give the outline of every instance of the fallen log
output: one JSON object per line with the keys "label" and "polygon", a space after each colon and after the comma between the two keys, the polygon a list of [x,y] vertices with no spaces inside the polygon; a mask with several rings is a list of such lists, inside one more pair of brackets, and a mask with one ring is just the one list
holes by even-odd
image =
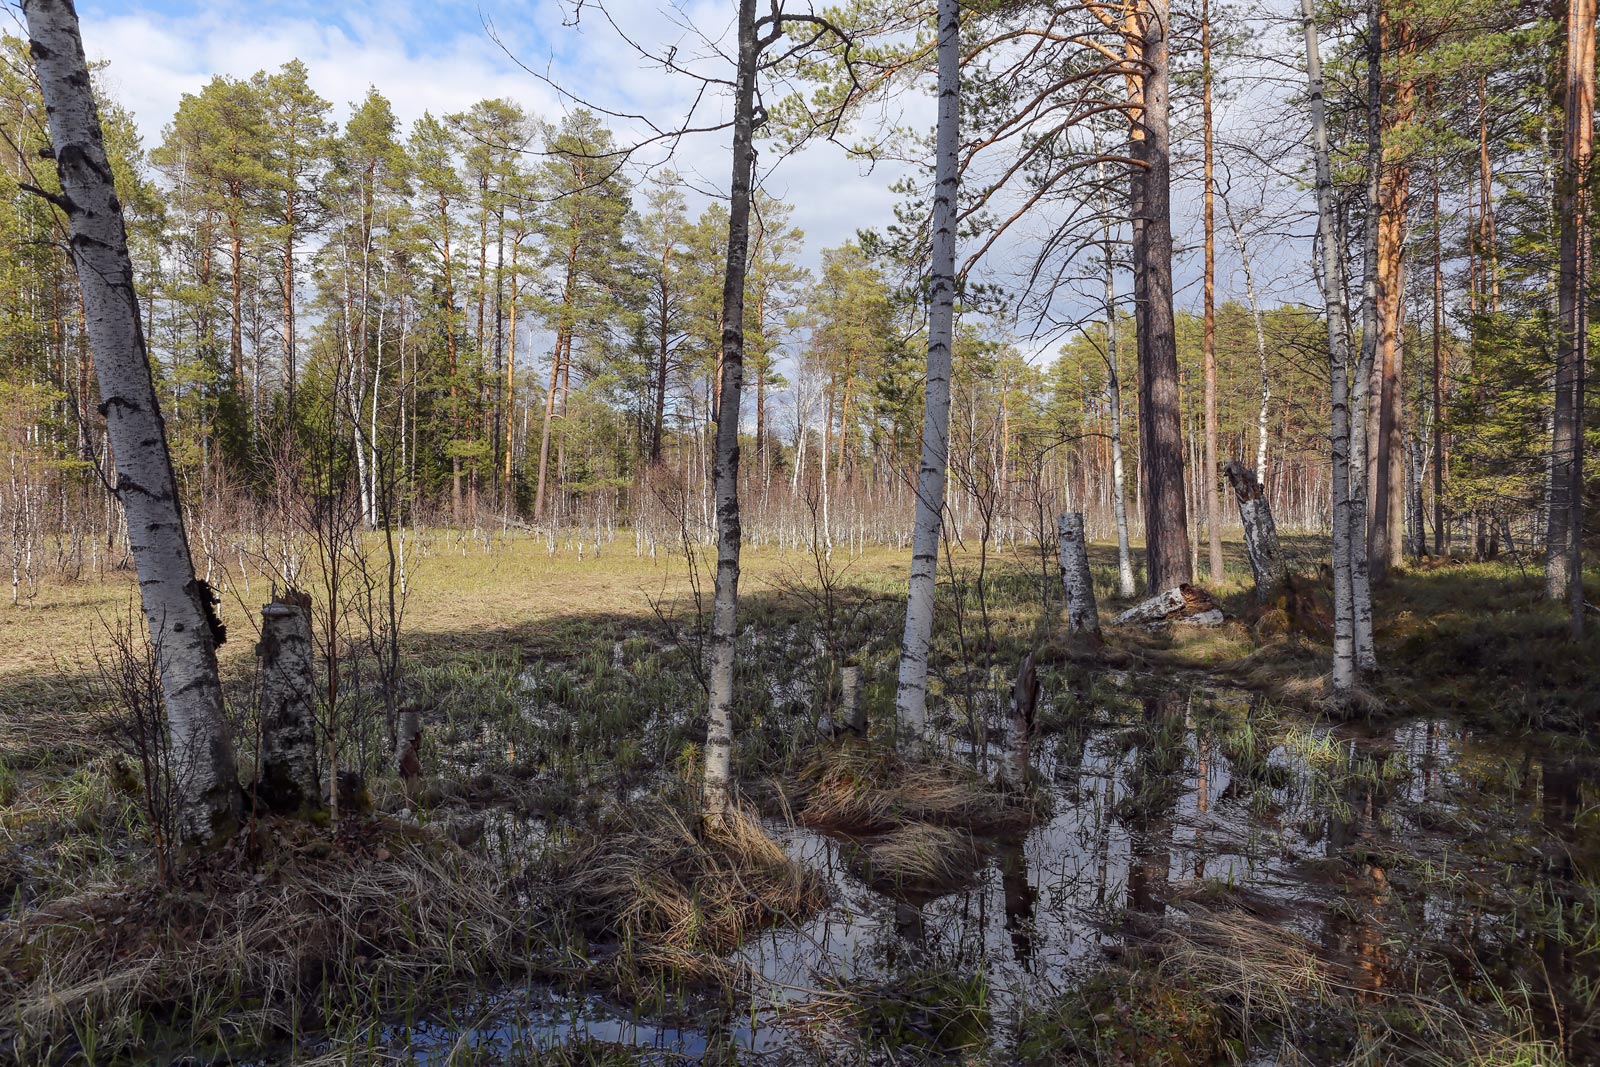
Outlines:
{"label": "fallen log", "polygon": [[1202,589],[1186,583],[1163,591],[1135,605],[1115,617],[1113,625],[1123,626],[1141,623],[1159,625],[1169,622],[1183,621],[1190,625],[1220,625],[1225,617],[1219,608]]}

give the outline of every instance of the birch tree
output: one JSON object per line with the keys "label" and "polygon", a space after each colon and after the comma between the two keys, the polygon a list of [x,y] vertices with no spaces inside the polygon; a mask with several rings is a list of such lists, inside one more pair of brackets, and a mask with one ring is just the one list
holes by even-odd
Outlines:
{"label": "birch tree", "polygon": [[141,600],[159,665],[175,768],[177,829],[185,842],[201,842],[227,830],[238,816],[239,794],[234,760],[224,724],[216,648],[224,633],[214,615],[209,587],[196,579],[161,412],[148,361],[122,207],[113,182],[74,7],[69,0],[27,0],[23,5],[32,55],[44,97],[60,194],[43,191],[68,217],[70,248],[80,283],[85,323],[94,355],[108,437],[115,457],[116,493],[126,513],[129,542],[139,581]]}
{"label": "birch tree", "polygon": [[735,83],[731,189],[723,295],[722,354],[713,480],[718,541],[712,620],[709,642],[708,721],[703,790],[704,811],[709,818],[720,818],[732,804],[731,756],[733,741],[733,712],[737,593],[740,570],[741,535],[738,486],[739,448],[738,438],[744,355],[744,303],[756,125],[755,86],[761,46],[758,39],[754,0],[740,0],[738,12],[737,71]]}
{"label": "birch tree", "polygon": [[958,188],[959,106],[959,0],[939,0],[937,54],[938,76],[935,194],[933,204],[929,318],[923,432],[905,625],[898,668],[896,702],[898,721],[912,744],[919,743],[927,734],[926,690],[933,621],[937,564],[947,475],[951,361],[954,328],[956,211]]}
{"label": "birch tree", "polygon": [[1349,386],[1349,326],[1344,294],[1344,264],[1339,240],[1330,156],[1328,122],[1313,0],[1301,0],[1306,56],[1319,237],[1323,260],[1320,277],[1326,308],[1332,403],[1333,564],[1335,625],[1331,682],[1335,697],[1347,697],[1355,687],[1356,671],[1353,589],[1354,535],[1362,520],[1350,505],[1351,429]]}

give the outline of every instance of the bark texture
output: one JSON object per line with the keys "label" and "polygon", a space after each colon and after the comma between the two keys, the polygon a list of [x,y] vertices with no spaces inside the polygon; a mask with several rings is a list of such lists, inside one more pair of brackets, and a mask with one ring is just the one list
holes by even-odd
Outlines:
{"label": "bark texture", "polygon": [[1139,123],[1143,136],[1133,143],[1138,158],[1144,163],[1142,180],[1137,181],[1135,242],[1136,298],[1141,304],[1139,401],[1140,457],[1145,519],[1148,587],[1152,592],[1191,581],[1179,382],[1173,309],[1172,244],[1170,196],[1169,7],[1167,0],[1152,0],[1141,16],[1140,54],[1145,67]]}
{"label": "bark texture", "polygon": [[1126,610],[1114,618],[1113,625],[1160,624],[1169,620],[1192,619],[1205,624],[1222,622],[1221,611],[1204,591],[1186,583],[1163,591]]}
{"label": "bark texture", "polygon": [[923,435],[905,624],[897,673],[896,704],[898,721],[912,745],[920,742],[927,734],[926,690],[933,621],[937,563],[947,476],[951,359],[954,323],[956,214],[958,187],[957,163],[959,115],[959,0],[938,0],[938,111],[936,141],[936,182],[932,221],[931,282]]}
{"label": "bark texture", "polygon": [[222,696],[215,649],[223,636],[208,586],[196,580],[161,413],[150,372],[121,205],[113,185],[75,11],[70,0],[29,0],[22,6],[45,105],[61,191],[55,202],[67,214],[71,251],[80,281],[85,322],[100,384],[101,408],[116,467],[116,494],[125,511],[130,547],[139,579],[141,602],[159,663],[177,786],[177,826],[184,841],[202,841],[231,826],[238,816],[239,794],[234,759],[222,719]]}
{"label": "bark texture", "polygon": [[1262,603],[1269,601],[1287,577],[1287,569],[1271,509],[1262,486],[1249,468],[1235,460],[1225,466],[1224,470],[1238,501],[1247,550],[1254,578],[1257,602]]}
{"label": "bark texture", "polygon": [[735,90],[730,213],[723,295],[722,352],[713,477],[717,530],[717,566],[709,647],[708,726],[705,756],[703,799],[706,816],[718,819],[732,804],[731,752],[733,741],[733,701],[737,595],[740,572],[741,530],[738,489],[740,400],[742,391],[744,355],[744,301],[747,266],[755,124],[754,91],[759,56],[754,0],[740,0],[738,16],[738,66]]}
{"label": "bark texture", "polygon": [[1218,430],[1215,295],[1215,236],[1212,89],[1209,0],[1201,0],[1201,27],[1203,148],[1203,241],[1204,249],[1203,292],[1204,432],[1204,487],[1208,535],[1208,573],[1213,581],[1223,578],[1224,562],[1220,529],[1222,509],[1218,484]]}
{"label": "bark texture", "polygon": [[1363,565],[1366,557],[1358,541],[1364,520],[1352,501],[1351,468],[1350,338],[1348,312],[1344,297],[1345,271],[1336,222],[1337,207],[1332,179],[1328,126],[1314,0],[1301,0],[1306,54],[1318,221],[1318,234],[1323,260],[1320,278],[1326,307],[1331,386],[1332,422],[1331,426],[1333,519],[1332,567],[1334,576],[1334,633],[1331,684],[1336,697],[1349,695],[1356,681],[1356,643],[1355,574],[1358,554]]}
{"label": "bark texture", "polygon": [[855,664],[846,664],[841,670],[841,699],[840,722],[844,729],[858,736],[866,736],[868,726],[864,707],[860,700],[861,667]]}
{"label": "bark texture", "polygon": [[1087,554],[1084,515],[1080,512],[1058,516],[1058,541],[1061,575],[1066,599],[1068,631],[1075,634],[1100,635],[1100,625]]}
{"label": "bark texture", "polygon": [[1028,653],[1020,665],[1011,696],[1006,739],[1006,751],[1000,772],[1002,781],[1009,789],[1019,792],[1026,788],[1031,760],[1031,741],[1035,729],[1036,711],[1040,688],[1033,653]]}
{"label": "bark texture", "polygon": [[320,807],[321,797],[317,785],[317,757],[315,733],[316,691],[309,596],[291,591],[263,607],[261,636],[257,649],[261,670],[261,760],[258,796],[268,807],[284,812]]}
{"label": "bark texture", "polygon": [[1586,351],[1588,259],[1587,216],[1588,175],[1592,154],[1595,93],[1595,0],[1571,0],[1568,9],[1562,169],[1559,186],[1558,331],[1545,568],[1546,594],[1550,600],[1569,599],[1572,637],[1582,636],[1584,605],[1582,578],[1583,402]]}

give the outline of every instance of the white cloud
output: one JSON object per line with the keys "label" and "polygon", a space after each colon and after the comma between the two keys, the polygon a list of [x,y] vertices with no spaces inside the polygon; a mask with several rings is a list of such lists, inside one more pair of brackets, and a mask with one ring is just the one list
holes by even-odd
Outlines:
{"label": "white cloud", "polygon": [[[338,22],[307,9],[281,14],[224,5],[181,17],[131,5],[110,9],[85,4],[83,32],[90,57],[109,61],[104,80],[111,94],[134,113],[147,147],[158,143],[183,94],[196,92],[215,74],[242,78],[297,58],[306,63],[314,89],[334,103],[340,117],[373,86],[388,97],[406,127],[426,110],[438,115],[463,110],[484,97],[510,97],[544,118],[555,119],[572,104],[517,63],[550,72],[573,93],[622,112],[645,115],[668,126],[687,108],[694,85],[650,67],[591,11],[580,26],[563,26],[561,10],[552,3],[485,5],[481,9],[460,4],[395,6],[369,10],[359,4],[342,6]],[[814,266],[822,248],[840,243],[864,225],[882,225],[893,216],[892,169],[864,176],[862,166],[835,146],[823,145],[783,162],[766,186],[795,205],[795,223],[808,234],[806,258]],[[683,26],[693,24],[724,35],[728,29],[725,5],[704,2],[673,11],[677,26],[648,0],[611,5],[621,25],[642,44],[677,43],[683,54],[705,55],[701,67],[713,71],[721,62]],[[728,181],[728,133],[701,135],[684,142],[672,164],[704,187],[725,189]],[[517,56],[514,61],[491,37],[480,18],[487,18]],[[705,115],[720,122],[726,102],[714,99]],[[633,123],[617,119],[619,140],[626,142]]]}

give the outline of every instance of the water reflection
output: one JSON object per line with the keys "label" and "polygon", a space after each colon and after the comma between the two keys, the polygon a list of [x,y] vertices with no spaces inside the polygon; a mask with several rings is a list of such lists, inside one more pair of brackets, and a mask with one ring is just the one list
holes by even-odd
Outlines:
{"label": "water reflection", "polygon": [[[1059,696],[1079,711],[1070,728],[1039,738],[1033,751],[1036,776],[1050,791],[1049,818],[1016,839],[988,842],[988,862],[971,885],[936,899],[908,902],[873,891],[850,861],[853,842],[774,822],[773,833],[791,857],[823,874],[832,887],[832,905],[805,923],[764,932],[731,957],[748,972],[749,1009],[721,1028],[714,1043],[752,1052],[782,1048],[793,1040],[787,1009],[839,984],[881,983],[928,965],[985,976],[996,1018],[1054,994],[1097,968],[1128,930],[1169,920],[1173,902],[1208,890],[1246,894],[1259,914],[1272,914],[1320,946],[1323,956],[1369,998],[1381,997],[1425,941],[1455,940],[1463,954],[1514,943],[1503,917],[1441,883],[1398,877],[1392,861],[1401,850],[1441,849],[1455,865],[1476,841],[1447,833],[1453,818],[1470,827],[1519,803],[1548,830],[1568,831],[1583,808],[1593,767],[1529,751],[1509,754],[1481,745],[1458,725],[1427,719],[1376,732],[1310,723],[1269,733],[1259,720],[1269,711],[1248,693],[1168,683],[1095,707],[1089,687]],[[549,1042],[586,1034],[703,1057],[711,1030],[651,1024],[591,998],[528,1010],[511,995],[517,1022],[484,1028],[485,1040],[505,1040],[511,1030]],[[1572,982],[1573,962],[1551,945],[1543,964],[1553,983]],[[1571,865],[1562,850],[1550,862]]]}

